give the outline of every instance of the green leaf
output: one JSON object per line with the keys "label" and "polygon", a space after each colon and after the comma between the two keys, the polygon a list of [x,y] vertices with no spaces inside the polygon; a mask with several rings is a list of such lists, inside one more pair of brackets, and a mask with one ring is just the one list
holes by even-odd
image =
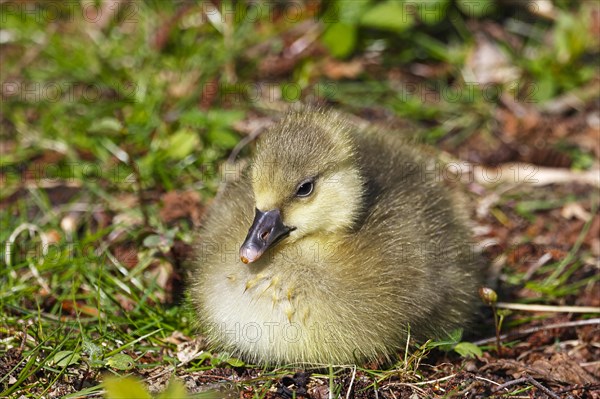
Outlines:
{"label": "green leaf", "polygon": [[83,349],[84,353],[88,354],[88,355],[92,361],[100,361],[102,357],[102,349],[91,341],[85,338],[83,340]]}
{"label": "green leaf", "polygon": [[365,13],[361,19],[361,25],[377,29],[393,31],[394,32],[403,32],[414,24],[414,18],[412,13],[403,1],[393,0],[389,0],[385,2],[377,4],[366,13]]}
{"label": "green leaf", "polygon": [[446,339],[439,341],[433,341],[429,342],[427,346],[430,348],[437,348],[443,351],[447,352],[452,350],[455,346],[461,340],[462,336],[462,329],[457,329],[450,332],[446,338]]}
{"label": "green leaf", "polygon": [[94,120],[88,129],[88,132],[96,134],[114,134],[118,133],[122,131],[123,127],[120,121],[114,118],[110,117],[106,117],[98,120]]}
{"label": "green leaf", "polygon": [[148,248],[157,248],[163,252],[168,252],[170,248],[174,245],[174,239],[177,232],[179,228],[173,228],[162,234],[152,234],[145,237],[143,241],[143,245]]}
{"label": "green leaf", "polygon": [[463,332],[462,328],[459,328],[452,331],[448,334],[449,341],[456,343],[460,342],[461,338],[462,338]]}
{"label": "green leaf", "polygon": [[230,354],[226,352],[222,352],[217,354],[209,360],[213,366],[217,366],[225,364],[227,364],[233,367],[241,367],[245,365],[245,363],[241,360],[230,356]]}
{"label": "green leaf", "polygon": [[147,391],[142,383],[137,379],[130,377],[118,378],[120,377],[107,377],[103,383],[103,385],[106,391],[105,396],[106,399],[129,399],[133,398],[140,399],[151,399],[151,395]]}
{"label": "green leaf", "polygon": [[192,130],[184,128],[174,133],[168,140],[168,147],[166,152],[167,156],[173,159],[180,160],[184,158],[200,147],[200,141],[198,135]]}
{"label": "green leaf", "polygon": [[497,315],[500,317],[506,317],[512,314],[513,312],[509,309],[497,309]]}
{"label": "green leaf", "polygon": [[460,342],[455,346],[454,350],[463,357],[478,357],[482,356],[482,350],[476,345],[472,343],[468,342]]}
{"label": "green leaf", "polygon": [[586,47],[588,43],[593,42],[590,36],[589,22],[587,16],[578,16],[565,13],[559,13],[555,29],[553,33],[554,39],[554,45],[556,57],[559,63],[564,64],[572,62],[585,52]]}
{"label": "green leaf", "polygon": [[209,352],[204,352],[198,356],[195,360],[200,364],[206,360],[208,360],[212,362],[212,354]]}
{"label": "green leaf", "polygon": [[163,240],[160,235],[153,234],[148,236],[143,240],[143,245],[148,248],[155,248],[159,246],[163,241]]}
{"label": "green leaf", "polygon": [[229,130],[223,129],[216,129],[209,131],[206,135],[207,140],[211,143],[219,147],[226,149],[230,149],[234,147],[238,143],[239,139],[238,135],[233,132]]}
{"label": "green leaf", "polygon": [[172,378],[166,390],[161,393],[156,399],[160,399],[187,398],[188,396],[187,392],[183,383],[178,379]]}
{"label": "green leaf", "polygon": [[571,167],[571,169],[576,170],[587,170],[591,168],[594,164],[595,158],[593,154],[584,152],[578,148],[576,148],[571,153],[573,160]]}
{"label": "green leaf", "polygon": [[228,358],[227,360],[226,358],[226,363],[233,367],[241,367],[245,365],[245,364],[242,360],[235,358]]}
{"label": "green leaf", "polygon": [[125,354],[120,353],[115,355],[111,357],[106,361],[106,365],[114,369],[124,371],[129,370],[135,367],[135,363],[133,359],[129,356]]}
{"label": "green leaf", "polygon": [[549,210],[554,209],[560,207],[563,203],[562,201],[550,200],[526,200],[518,203],[514,208],[516,212],[520,215],[524,217],[532,217],[535,212]]}
{"label": "green leaf", "polygon": [[[554,97],[557,91],[557,84],[555,81],[555,76],[551,74],[547,68],[543,73],[538,79],[531,91],[528,95],[527,100],[534,103],[543,102],[548,100]],[[542,66],[543,69],[548,67]]]}
{"label": "green leaf", "polygon": [[181,124],[190,126],[196,128],[202,128],[208,126],[208,116],[207,112],[204,112],[197,109],[193,109],[184,113],[180,116],[179,120]]}
{"label": "green leaf", "polygon": [[241,120],[245,117],[245,112],[238,110],[210,110],[207,115],[210,126],[217,127],[230,127],[235,123]]}
{"label": "green leaf", "polygon": [[59,367],[63,368],[78,363],[80,359],[80,355],[74,352],[75,351],[66,350],[64,351],[60,351],[56,353],[53,359],[52,363]]}
{"label": "green leaf", "polygon": [[332,56],[339,58],[343,58],[351,54],[355,47],[357,36],[357,29],[355,25],[340,22],[330,25],[328,29],[324,33],[321,39],[322,43],[327,47]]}
{"label": "green leaf", "polygon": [[351,25],[357,24],[361,17],[370,7],[371,0],[354,0],[350,1],[344,0],[340,0],[332,3],[328,9],[327,9],[322,18],[322,22],[326,24],[336,23],[339,22]]}

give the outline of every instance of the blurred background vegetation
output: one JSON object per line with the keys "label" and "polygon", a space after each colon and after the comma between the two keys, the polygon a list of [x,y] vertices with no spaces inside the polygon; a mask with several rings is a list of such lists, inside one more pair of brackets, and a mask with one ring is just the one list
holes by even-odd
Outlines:
{"label": "blurred background vegetation", "polygon": [[[235,124],[299,101],[326,103],[375,119],[379,114],[402,117],[426,123],[425,139],[431,143],[453,139],[463,140],[473,133],[492,136],[502,128],[498,108],[524,108],[515,114],[518,124],[535,112],[550,109],[562,95],[573,94],[584,102],[597,96],[598,19],[596,2],[458,0],[399,1],[265,2],[144,2],[114,1],[92,2],[3,2],[2,58],[3,106],[2,113],[3,163],[14,165],[49,152],[64,162],[94,161],[111,168],[122,162],[122,150],[136,159],[144,186],[168,190],[212,180],[200,166],[222,159],[245,132]],[[551,146],[579,166],[590,167],[591,149],[569,148],[568,138]],[[519,154],[503,154],[497,161],[514,160]],[[114,189],[130,189],[132,184],[120,185],[117,178]],[[3,189],[3,199],[11,194],[10,189]],[[524,134],[518,127],[513,134]]]}
{"label": "blurred background vegetation", "polygon": [[[177,358],[177,347],[194,335],[189,310],[181,301],[182,264],[189,254],[195,225],[227,172],[225,160],[249,153],[251,139],[289,107],[307,103],[337,108],[371,123],[413,136],[473,165],[498,166],[514,162],[569,171],[595,171],[598,166],[600,131],[600,10],[597,1],[537,0],[439,0],[151,1],[109,0],[85,1],[0,1],[0,80],[2,84],[0,119],[0,222],[2,305],[0,395],[68,394],[86,389],[93,395],[99,370],[142,370],[160,366],[185,364],[188,372],[242,364],[221,354],[203,356],[187,363]],[[596,190],[586,185],[545,191],[513,193],[496,200],[479,219],[504,244],[488,252],[489,258],[510,263],[514,243],[535,244],[535,257],[555,251],[548,267],[532,272],[509,268],[504,279],[514,291],[527,285],[528,292],[511,298],[552,303],[577,302],[583,287],[592,287],[591,302],[599,286],[594,264],[598,258]],[[579,204],[579,220],[571,224],[551,217],[568,203]],[[555,234],[558,229],[569,236],[547,239],[541,252],[534,236]],[[123,351],[132,363],[108,362]],[[480,187],[470,187],[483,198],[491,193]]]}

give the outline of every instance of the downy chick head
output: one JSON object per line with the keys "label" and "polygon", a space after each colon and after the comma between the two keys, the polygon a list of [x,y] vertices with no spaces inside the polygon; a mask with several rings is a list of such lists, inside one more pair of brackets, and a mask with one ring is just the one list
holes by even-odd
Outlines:
{"label": "downy chick head", "polygon": [[245,263],[256,262],[271,246],[288,244],[309,236],[342,234],[353,225],[362,205],[363,187],[359,169],[356,164],[355,150],[348,125],[334,114],[312,113],[291,113],[275,126],[261,136],[251,168],[252,187],[256,211],[254,221],[240,250],[241,260]]}

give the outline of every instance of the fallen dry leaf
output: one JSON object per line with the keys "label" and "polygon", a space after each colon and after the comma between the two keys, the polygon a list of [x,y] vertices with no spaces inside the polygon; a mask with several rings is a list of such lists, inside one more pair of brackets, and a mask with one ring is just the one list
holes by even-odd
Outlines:
{"label": "fallen dry leaf", "polygon": [[466,61],[464,75],[466,81],[470,82],[474,81],[481,85],[497,83],[505,83],[513,81],[519,78],[520,72],[518,68],[511,64],[509,59],[505,53],[503,53],[499,46],[488,39],[483,35],[477,35],[475,48]]}
{"label": "fallen dry leaf", "polygon": [[70,313],[74,315],[77,313],[93,317],[99,317],[100,315],[98,308],[83,304],[82,304],[69,300],[62,302],[61,306],[64,311]]}
{"label": "fallen dry leaf", "polygon": [[529,371],[534,378],[543,379],[547,381],[564,383],[578,385],[597,383],[599,380],[589,374],[575,361],[565,353],[556,353],[549,359],[539,359],[533,362]]}
{"label": "fallen dry leaf", "polygon": [[363,72],[364,68],[362,61],[359,59],[355,59],[348,62],[342,62],[331,59],[327,59],[322,66],[323,74],[327,77],[334,80],[347,79],[352,79],[356,77]]}
{"label": "fallen dry leaf", "polygon": [[159,259],[154,261],[145,274],[145,278],[151,281],[162,289],[156,291],[155,295],[158,300],[163,303],[172,301],[173,291],[174,293],[173,285],[174,281],[179,278],[173,265],[169,262],[163,259]]}
{"label": "fallen dry leaf", "polygon": [[182,364],[186,364],[198,357],[204,350],[207,346],[206,340],[202,337],[197,337],[192,340],[187,342],[183,342],[177,345],[177,358]]}
{"label": "fallen dry leaf", "polygon": [[591,214],[584,209],[581,204],[575,202],[571,202],[564,205],[561,211],[561,216],[567,219],[577,218],[578,219],[585,222],[588,221],[591,216]]}
{"label": "fallen dry leaf", "polygon": [[171,335],[164,339],[161,340],[164,342],[169,343],[177,345],[182,344],[182,343],[191,341],[191,338],[182,333],[182,332],[175,330]]}
{"label": "fallen dry leaf", "polygon": [[159,212],[160,217],[166,224],[170,224],[181,219],[190,219],[194,225],[198,225],[200,221],[203,211],[201,204],[201,198],[198,192],[194,191],[185,191],[183,192],[173,191],[162,195],[161,199],[163,206]]}

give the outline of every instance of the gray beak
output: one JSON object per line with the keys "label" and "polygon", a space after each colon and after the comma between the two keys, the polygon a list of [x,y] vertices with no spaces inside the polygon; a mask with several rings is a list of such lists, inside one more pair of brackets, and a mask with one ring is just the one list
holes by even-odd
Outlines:
{"label": "gray beak", "polygon": [[288,235],[294,229],[284,225],[282,221],[279,209],[275,209],[263,212],[256,209],[254,220],[246,238],[240,249],[240,257],[242,262],[246,264],[254,262],[260,258],[266,250],[277,243]]}

